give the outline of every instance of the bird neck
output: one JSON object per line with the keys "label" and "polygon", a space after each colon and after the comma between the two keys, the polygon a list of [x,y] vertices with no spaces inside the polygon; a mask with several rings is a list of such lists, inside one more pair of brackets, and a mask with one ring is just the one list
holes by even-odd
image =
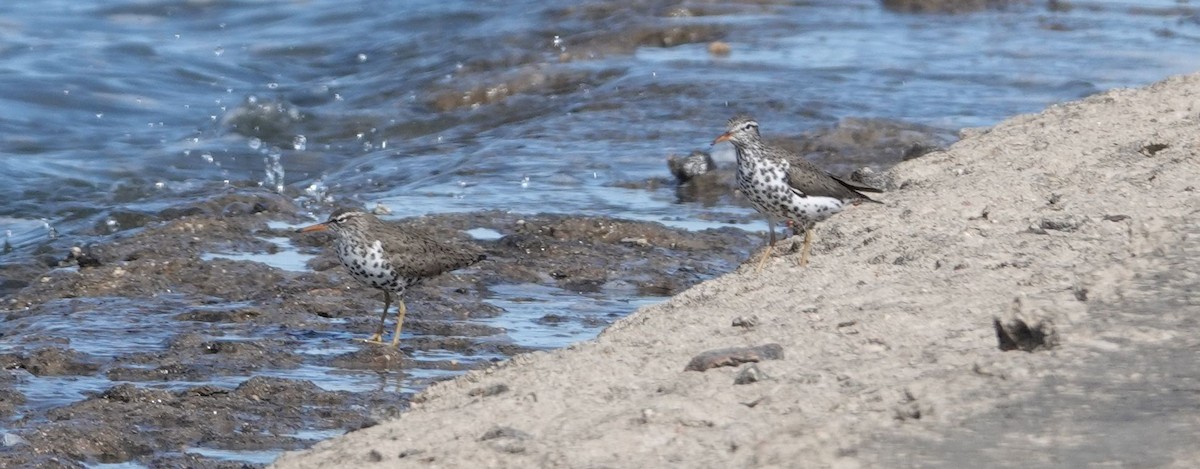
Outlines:
{"label": "bird neck", "polygon": [[758,162],[763,156],[763,149],[760,142],[748,142],[744,143],[738,142],[733,142],[738,165],[752,165]]}

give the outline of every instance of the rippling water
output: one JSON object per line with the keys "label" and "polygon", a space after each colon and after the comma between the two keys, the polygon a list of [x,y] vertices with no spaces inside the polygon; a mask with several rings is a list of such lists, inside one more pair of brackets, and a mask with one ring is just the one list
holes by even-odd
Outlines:
{"label": "rippling water", "polygon": [[[387,205],[395,216],[502,208],[522,212],[565,212],[659,221],[690,229],[719,225],[711,213],[747,214],[747,207],[679,203],[670,185],[629,183],[667,176],[665,156],[706,148],[734,112],[753,112],[768,137],[790,137],[857,116],[899,120],[946,130],[991,125],[1005,118],[1114,87],[1139,85],[1200,68],[1200,13],[1187,3],[1170,0],[1134,2],[1078,1],[1052,9],[1042,3],[966,15],[910,15],[883,10],[876,1],[587,1],[567,6],[541,1],[342,1],[156,0],[74,1],[0,2],[0,229],[5,239],[0,264],[27,263],[39,248],[60,258],[67,247],[143,226],[164,208],[250,184],[277,189],[319,217],[341,201]],[[658,298],[605,289],[581,299],[553,287],[524,285],[496,288],[492,302],[507,314],[478,322],[507,328],[508,341],[533,348],[557,347],[595,334],[602,322],[544,328],[528,326],[548,312],[625,312]],[[132,351],[162,347],[170,328],[130,313],[97,318],[40,316],[8,321],[7,328],[50,336],[66,320],[88,332],[74,338],[73,348],[103,356],[111,336],[132,337]],[[30,407],[60,405],[113,385],[109,378],[23,380]],[[375,387],[380,377],[307,365],[281,373],[336,389]],[[254,260],[290,270],[305,270],[305,257],[285,248],[272,254],[214,253],[207,256]],[[276,454],[200,449],[210,458],[265,462]],[[873,160],[820,162],[840,172],[861,165],[885,167],[896,161],[883,156]],[[405,386],[417,386],[451,373],[417,369]],[[142,300],[101,299],[112,312],[145,307]],[[306,345],[305,353],[343,353],[324,339]],[[713,40],[729,43],[728,56],[709,53]],[[718,146],[716,159],[730,165],[731,148]],[[237,374],[217,384],[234,385],[245,377]],[[445,359],[432,351],[416,358]]]}
{"label": "rippling water", "polygon": [[[0,87],[0,157],[5,183],[0,188],[0,221],[16,259],[52,234],[77,242],[138,225],[138,215],[244,183],[276,187],[321,213],[330,199],[385,203],[399,215],[492,208],[600,214],[646,219],[693,219],[704,207],[677,204],[672,191],[617,188],[614,183],[665,175],[664,156],[705,147],[734,111],[753,111],[771,136],[792,136],[849,117],[883,117],[948,129],[989,125],[1006,117],[1113,87],[1139,85],[1200,67],[1200,16],[1186,3],[1077,1],[1063,12],[1036,5],[962,16],[914,15],[886,11],[873,1],[757,2],[585,2],[570,6],[538,1],[348,2],[323,0],[291,1],[11,1],[0,4]],[[712,40],[728,41],[733,52],[725,58],[707,53]]]}

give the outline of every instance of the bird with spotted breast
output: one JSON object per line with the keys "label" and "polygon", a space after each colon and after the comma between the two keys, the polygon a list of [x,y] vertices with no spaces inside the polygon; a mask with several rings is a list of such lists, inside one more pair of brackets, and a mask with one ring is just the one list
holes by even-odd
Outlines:
{"label": "bird with spotted breast", "polygon": [[685,157],[681,157],[673,155],[668,156],[667,161],[668,167],[670,171],[676,178],[677,183],[681,184],[685,184],[696,178],[716,170],[716,164],[709,153],[697,150]]}
{"label": "bird with spotted breast", "polygon": [[846,205],[868,202],[881,203],[866,196],[862,192],[882,192],[878,189],[855,184],[832,175],[796,153],[767,144],[761,139],[758,122],[748,116],[738,115],[728,121],[726,132],[717,137],[712,143],[730,142],[734,146],[737,162],[737,187],[756,210],[767,218],[770,241],[757,267],[760,271],[776,242],[774,227],[779,219],[790,221],[799,229],[806,230],[800,264],[807,265],[815,224],[841,212]]}
{"label": "bird with spotted breast", "polygon": [[478,246],[443,242],[427,235],[384,222],[372,214],[344,209],[333,212],[326,222],[303,228],[298,232],[330,231],[334,234],[337,257],[353,278],[364,285],[384,291],[384,306],[377,331],[365,342],[382,344],[386,316],[394,295],[397,301],[398,317],[391,343],[393,347],[398,345],[406,312],[404,294],[408,288],[430,278],[477,263],[486,257]]}

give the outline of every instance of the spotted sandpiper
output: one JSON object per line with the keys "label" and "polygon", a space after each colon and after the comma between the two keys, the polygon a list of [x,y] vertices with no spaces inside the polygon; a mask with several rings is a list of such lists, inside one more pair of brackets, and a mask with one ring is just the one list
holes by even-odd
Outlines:
{"label": "spotted sandpiper", "polygon": [[483,260],[485,256],[477,246],[448,244],[420,233],[410,231],[382,221],[373,215],[353,210],[340,210],[334,212],[326,222],[303,228],[299,232],[332,231],[336,238],[335,245],[338,258],[351,275],[362,284],[384,291],[384,306],[377,331],[365,342],[381,344],[387,312],[394,293],[398,304],[398,318],[391,345],[398,346],[406,309],[403,297],[407,288],[443,273],[462,268]]}
{"label": "spotted sandpiper", "polygon": [[756,268],[761,269],[776,243],[774,228],[777,219],[790,220],[796,227],[806,230],[800,264],[807,265],[814,225],[841,211],[848,204],[856,204],[863,201],[879,203],[861,192],[882,192],[875,188],[854,184],[831,175],[797,154],[784,149],[768,145],[761,140],[758,123],[748,116],[736,116],[728,121],[727,131],[716,138],[712,144],[729,141],[735,148],[737,160],[737,181],[739,189],[755,208],[766,217],[770,236],[769,244]]}
{"label": "spotted sandpiper", "polygon": [[697,150],[685,157],[681,157],[673,155],[668,156],[667,161],[668,167],[670,171],[676,178],[677,183],[684,184],[695,178],[715,170],[716,165],[710,154],[707,152]]}

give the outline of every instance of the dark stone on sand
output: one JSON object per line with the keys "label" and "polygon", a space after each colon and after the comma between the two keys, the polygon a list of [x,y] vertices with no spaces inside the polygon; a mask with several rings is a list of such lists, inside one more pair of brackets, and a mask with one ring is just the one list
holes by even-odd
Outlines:
{"label": "dark stone on sand", "polygon": [[479,441],[485,441],[504,438],[522,440],[532,438],[529,434],[520,430],[506,426],[497,426],[487,431],[482,435],[480,436]]}
{"label": "dark stone on sand", "polygon": [[733,319],[732,324],[733,327],[741,327],[747,329],[751,329],[755,327],[759,324],[759,318],[753,314],[749,316],[740,316]]}
{"label": "dark stone on sand", "polygon": [[1045,310],[1034,308],[1026,305],[1026,301],[1019,297],[1014,300],[1012,307],[1004,314],[993,319],[993,325],[997,336],[999,349],[1003,351],[1020,350],[1028,352],[1051,349],[1057,346],[1059,341],[1054,322]]}
{"label": "dark stone on sand", "polygon": [[1049,231],[1072,232],[1076,231],[1081,226],[1086,223],[1086,219],[1070,215],[1063,215],[1059,216],[1047,217],[1041,220],[1039,225],[1040,229]]}
{"label": "dark stone on sand", "polygon": [[483,397],[488,397],[504,393],[509,391],[509,387],[501,383],[488,386],[476,388],[468,392],[468,395]]}
{"label": "dark stone on sand", "polygon": [[702,372],[712,368],[727,366],[736,366],[743,363],[782,359],[784,355],[782,346],[776,343],[772,343],[753,347],[736,347],[710,350],[693,357],[686,367],[684,371],[698,371]]}

